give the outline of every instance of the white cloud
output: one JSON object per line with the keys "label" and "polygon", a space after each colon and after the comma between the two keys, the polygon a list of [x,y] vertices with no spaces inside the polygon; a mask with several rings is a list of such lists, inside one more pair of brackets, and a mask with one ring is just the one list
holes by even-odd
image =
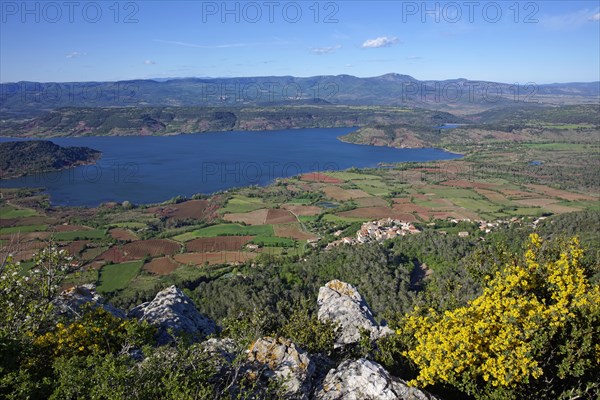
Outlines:
{"label": "white cloud", "polygon": [[311,48],[310,51],[312,54],[321,55],[334,53],[343,46],[339,45],[336,45],[336,46],[323,47],[319,48]]}
{"label": "white cloud", "polygon": [[424,57],[418,56],[410,56],[406,57],[407,60],[412,61],[416,61],[424,59]]}
{"label": "white cloud", "polygon": [[399,38],[395,37],[382,36],[374,39],[370,39],[365,41],[362,45],[362,48],[375,48],[388,47],[393,45],[399,43]]}
{"label": "white cloud", "polygon": [[83,52],[73,51],[65,54],[66,58],[70,59],[86,55],[87,54]]}
{"label": "white cloud", "polygon": [[152,65],[156,64],[156,62],[151,60],[145,60],[144,63],[146,65]]}
{"label": "white cloud", "polygon": [[589,22],[600,21],[600,13],[598,7],[595,10],[583,9],[570,13],[557,15],[542,15],[538,18],[541,25],[547,28],[557,30],[565,30],[574,29],[582,26]]}

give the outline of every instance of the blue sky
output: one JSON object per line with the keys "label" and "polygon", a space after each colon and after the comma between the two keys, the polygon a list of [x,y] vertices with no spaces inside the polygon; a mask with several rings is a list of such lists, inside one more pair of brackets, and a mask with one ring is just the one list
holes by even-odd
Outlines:
{"label": "blue sky", "polygon": [[129,1],[22,2],[1,0],[0,7],[0,81],[108,81],[145,78],[291,75],[304,76],[348,74],[363,77],[380,75],[392,72],[410,75],[418,79],[440,79],[463,78],[514,83],[544,83],[600,80],[600,10],[598,1],[457,1],[453,2],[391,1]]}

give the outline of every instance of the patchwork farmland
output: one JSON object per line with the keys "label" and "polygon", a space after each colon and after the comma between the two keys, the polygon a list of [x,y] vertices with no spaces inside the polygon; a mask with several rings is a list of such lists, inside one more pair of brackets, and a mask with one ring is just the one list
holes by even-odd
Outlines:
{"label": "patchwork farmland", "polygon": [[[487,173],[474,174],[468,172],[472,161],[456,161],[406,165],[399,168],[387,168],[313,173],[280,180],[272,186],[243,188],[198,199],[182,199],[152,206],[122,207],[114,203],[106,204],[94,209],[45,209],[34,205],[39,196],[18,197],[15,191],[3,190],[0,206],[0,258],[10,254],[26,268],[30,267],[34,254],[50,242],[67,251],[73,258],[72,266],[79,271],[77,283],[95,282],[103,292],[133,291],[151,285],[158,279],[176,275],[184,279],[196,276],[202,271],[219,271],[219,265],[259,262],[267,257],[282,256],[301,257],[313,247],[324,247],[338,235],[353,236],[362,222],[390,218],[435,228],[436,221],[480,221],[490,221],[529,218],[597,208],[597,194],[591,191],[555,187],[531,182],[532,172],[524,169],[523,178]],[[452,228],[443,229],[454,233]]]}

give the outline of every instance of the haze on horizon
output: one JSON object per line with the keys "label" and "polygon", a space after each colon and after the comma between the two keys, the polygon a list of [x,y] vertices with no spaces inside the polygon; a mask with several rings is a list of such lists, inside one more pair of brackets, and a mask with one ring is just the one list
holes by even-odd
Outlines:
{"label": "haze on horizon", "polygon": [[0,82],[32,81],[53,82],[106,81],[154,78],[347,75],[370,77],[393,73],[407,74],[419,80],[469,79],[511,83],[591,82],[600,80],[600,9],[597,1],[444,2],[398,1],[322,1],[318,2],[288,1],[214,1],[32,2],[2,1],[0,9]]}

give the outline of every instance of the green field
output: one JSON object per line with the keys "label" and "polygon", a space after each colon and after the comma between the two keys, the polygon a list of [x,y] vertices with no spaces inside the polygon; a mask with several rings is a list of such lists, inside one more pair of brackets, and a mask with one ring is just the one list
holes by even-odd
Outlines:
{"label": "green field", "polygon": [[290,200],[287,202],[291,204],[302,205],[309,205],[312,201],[311,199],[303,198],[295,198]]}
{"label": "green field", "polygon": [[0,207],[0,218],[5,219],[23,217],[36,216],[39,214],[35,210],[23,208],[19,208],[8,205]]}
{"label": "green field", "polygon": [[115,227],[132,229],[136,229],[145,228],[147,225],[145,223],[139,222],[130,222],[111,223],[109,227]]}
{"label": "green field", "polygon": [[501,206],[489,201],[490,200],[467,198],[458,197],[456,198],[452,198],[452,202],[458,206],[470,210],[478,212],[490,213],[494,213],[499,212]]}
{"label": "green field", "polygon": [[364,180],[368,180],[371,182],[377,180],[381,180],[381,177],[376,175],[358,173],[354,172],[347,172],[342,171],[338,172],[329,172],[325,174],[327,175],[341,180],[348,181]]}
{"label": "green field", "polygon": [[322,217],[323,222],[324,221],[336,223],[358,222],[365,222],[370,220],[370,219],[354,217],[343,217],[332,214],[327,214]]}
{"label": "green field", "polygon": [[4,228],[0,228],[0,235],[9,234],[19,233],[36,232],[46,231],[49,227],[46,225],[27,225],[25,226],[10,227]]}
{"label": "green field", "polygon": [[82,271],[78,271],[74,273],[67,276],[64,282],[65,285],[80,285],[84,284],[95,283],[98,281],[99,271],[95,269],[90,268]]}
{"label": "green field", "polygon": [[256,236],[250,243],[261,245],[267,247],[293,247],[295,243],[294,239],[280,237],[270,236]]}
{"label": "green field", "polygon": [[265,236],[271,236],[274,234],[272,225],[261,225],[245,226],[237,224],[218,224],[190,232],[188,232],[174,237],[172,238],[178,241],[188,241],[195,238],[205,237],[250,235]]}
{"label": "green field", "polygon": [[78,231],[62,232],[58,232],[53,235],[53,239],[57,241],[67,241],[88,239],[92,240],[97,239],[104,239],[106,236],[104,230],[98,229],[92,230]]}
{"label": "green field", "polygon": [[[431,193],[435,194],[437,198],[449,199],[453,201],[457,198],[480,198],[481,196],[473,190],[460,188],[446,187],[437,187],[431,188],[427,187],[420,191],[424,194]],[[418,199],[415,199],[414,203],[418,204]]]}
{"label": "green field", "polygon": [[222,208],[218,211],[222,214],[229,213],[241,213],[253,211],[262,208],[266,206],[261,198],[251,198],[246,196],[240,195],[234,195],[227,203],[225,207]]}
{"label": "green field", "polygon": [[99,273],[97,290],[102,293],[111,292],[125,288],[128,284],[139,272],[142,265],[143,261],[135,261],[119,264],[111,264],[103,266]]}
{"label": "green field", "polygon": [[549,212],[544,209],[539,207],[519,207],[514,210],[509,210],[505,212],[511,216],[530,216],[534,217],[539,216],[547,212]]}
{"label": "green field", "polygon": [[585,150],[591,146],[589,144],[573,143],[529,143],[524,145],[525,147],[538,149],[545,150],[579,150],[577,151]]}
{"label": "green field", "polygon": [[392,189],[386,183],[381,180],[377,180],[373,181],[369,180],[370,181],[362,181],[354,182],[357,187],[367,193],[374,196],[380,197],[389,195]]}
{"label": "green field", "polygon": [[595,127],[593,126],[595,125],[585,123],[582,123],[578,124],[543,124],[544,129],[545,128],[552,129],[571,129],[586,128],[586,129]]}

